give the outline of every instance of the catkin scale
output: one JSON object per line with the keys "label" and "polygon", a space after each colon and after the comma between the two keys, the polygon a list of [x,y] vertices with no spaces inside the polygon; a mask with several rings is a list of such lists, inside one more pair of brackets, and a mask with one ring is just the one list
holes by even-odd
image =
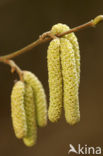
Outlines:
{"label": "catkin scale", "polygon": [[52,122],[57,122],[61,115],[62,105],[62,75],[61,71],[60,54],[60,41],[59,39],[55,39],[51,41],[49,47],[48,46],[47,57],[48,71],[49,83],[50,99],[50,101],[48,113],[49,120]]}
{"label": "catkin scale", "polygon": [[16,137],[20,139],[21,137],[22,139],[25,135],[26,137],[27,131],[26,119],[24,105],[24,101],[25,87],[23,82],[19,81],[17,81],[14,86],[12,90],[11,97],[11,114],[13,126],[15,133]]}
{"label": "catkin scale", "polygon": [[41,127],[43,127],[47,125],[47,105],[45,92],[43,87],[41,83],[37,77],[32,73],[28,71],[24,71],[23,78],[24,76],[24,82],[25,82],[31,86],[33,90],[34,98],[35,105],[36,115],[37,125]]}
{"label": "catkin scale", "polygon": [[27,134],[23,139],[25,145],[28,146],[33,146],[36,142],[37,137],[37,133],[36,118],[35,109],[34,100],[33,91],[31,87],[32,86],[30,86],[27,84],[25,84],[25,90],[24,101],[24,105],[26,117],[27,127]]}
{"label": "catkin scale", "polygon": [[64,93],[64,102],[65,116],[66,120],[69,124],[73,125],[79,121],[80,119],[79,103],[78,98],[78,90],[79,86],[78,81],[78,77],[76,68],[76,64],[73,47],[69,40],[65,39],[66,38],[62,38],[60,39],[61,43],[60,47],[61,53],[61,57],[62,73],[63,77]]}

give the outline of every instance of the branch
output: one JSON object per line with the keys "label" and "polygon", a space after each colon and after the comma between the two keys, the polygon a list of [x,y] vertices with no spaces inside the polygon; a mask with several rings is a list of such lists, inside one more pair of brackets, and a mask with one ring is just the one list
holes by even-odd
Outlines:
{"label": "branch", "polygon": [[[24,53],[31,50],[32,49],[37,46],[43,43],[51,40],[53,36],[52,35],[50,31],[47,32],[42,34],[39,38],[39,39],[30,44],[23,48],[19,50],[17,50],[17,51],[10,54],[6,55],[0,57],[0,61],[3,60],[7,59],[11,59]],[[71,30],[65,32],[61,34],[56,35],[57,37],[61,37],[72,32],[76,32],[84,28],[91,27],[95,27],[99,22],[103,21],[103,15],[100,15],[98,16],[92,20],[84,24],[71,29]]]}
{"label": "branch", "polygon": [[58,34],[54,36],[51,32],[52,31],[49,31],[45,33],[42,34],[39,38],[39,39],[30,44],[25,47],[10,54],[6,55],[0,57],[0,62],[2,62],[11,66],[11,70],[12,72],[16,71],[18,74],[20,78],[20,80],[24,81],[23,80],[23,73],[21,69],[16,65],[14,61],[11,60],[11,59],[24,53],[31,50],[32,49],[37,46],[43,43],[51,40],[56,37],[61,37],[67,34],[74,32],[76,32],[83,29],[84,28],[90,27],[94,27],[99,23],[102,21],[103,21],[103,15],[100,15],[98,16],[92,20],[86,23],[71,29],[67,31],[60,34]]}

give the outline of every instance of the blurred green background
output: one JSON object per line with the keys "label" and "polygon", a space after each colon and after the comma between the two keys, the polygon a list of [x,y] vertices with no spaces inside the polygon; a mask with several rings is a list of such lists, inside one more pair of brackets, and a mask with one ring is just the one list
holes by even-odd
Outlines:
{"label": "blurred green background", "polygon": [[[70,143],[77,147],[78,144],[92,146],[103,146],[103,23],[98,24],[96,28],[91,28],[80,31],[76,33],[80,44],[81,56],[81,73],[80,96],[81,122],[72,127],[67,124],[64,118],[64,112],[62,117],[58,123],[54,124],[48,122],[48,126],[45,128],[38,128],[38,137],[37,144],[31,148],[25,147],[22,141],[17,140],[14,134],[11,121],[10,108],[10,96],[12,87],[17,76],[16,74],[12,75],[10,72],[10,67],[1,63],[0,64],[0,156],[34,156],[34,155],[38,156],[42,155],[47,156],[67,156]],[[59,22],[64,23],[70,26],[71,28],[77,26],[86,22],[90,20],[96,16],[103,13],[103,1],[93,0],[88,0],[84,1],[80,0],[62,0],[49,1],[21,0],[0,0],[0,55],[8,54],[23,47],[37,39],[39,35],[46,31],[50,30],[51,26]],[[48,43],[45,43],[35,48],[29,52],[19,56],[14,59],[19,66],[24,69],[34,72],[39,78],[42,82],[46,91],[47,99],[49,98],[48,87],[47,65],[46,62],[46,54]]]}

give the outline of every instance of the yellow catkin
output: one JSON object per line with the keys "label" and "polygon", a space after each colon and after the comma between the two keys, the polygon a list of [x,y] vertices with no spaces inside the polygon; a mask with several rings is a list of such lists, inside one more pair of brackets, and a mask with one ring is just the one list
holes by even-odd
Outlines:
{"label": "yellow catkin", "polygon": [[41,83],[37,77],[32,73],[28,71],[24,71],[24,81],[32,87],[34,95],[34,100],[36,107],[35,106],[36,111],[36,115],[37,125],[41,127],[43,127],[47,125],[47,105],[45,92],[43,87]]}
{"label": "yellow catkin", "polygon": [[19,81],[17,82],[16,82],[12,90],[11,97],[11,113],[13,126],[15,133],[16,137],[19,138],[23,138],[25,135],[26,137],[27,131],[26,119],[24,105],[24,101],[25,87],[23,82]]}
{"label": "yellow catkin", "polygon": [[31,87],[32,86],[30,86],[27,84],[25,84],[25,89],[24,102],[24,106],[26,115],[27,127],[27,134],[23,139],[25,145],[28,146],[33,146],[36,142],[37,137],[37,133],[36,118],[35,110],[34,99],[33,91]]}
{"label": "yellow catkin", "polygon": [[60,54],[60,41],[59,39],[55,39],[51,41],[49,46],[48,48],[47,57],[48,69],[49,83],[50,97],[50,101],[48,113],[49,120],[52,122],[56,122],[60,118],[62,106],[62,78],[61,71]]}
{"label": "yellow catkin", "polygon": [[[78,84],[80,81],[80,57],[79,44],[77,38],[74,33],[69,33],[71,34],[68,34],[64,36],[63,37],[69,40],[71,43],[73,47],[75,55],[76,62],[76,66],[78,77]],[[51,30],[51,31],[55,36],[55,34],[59,34],[67,31],[71,29],[67,26],[67,25],[59,23],[55,25],[54,25]]]}
{"label": "yellow catkin", "polygon": [[60,47],[61,53],[61,57],[62,71],[63,77],[64,93],[64,102],[65,116],[66,120],[69,124],[73,125],[79,121],[80,119],[79,103],[78,98],[78,86],[79,88],[78,81],[78,77],[76,67],[75,55],[74,52],[73,47],[69,40],[65,39],[66,38],[62,38],[60,39],[61,43],[61,49]]}

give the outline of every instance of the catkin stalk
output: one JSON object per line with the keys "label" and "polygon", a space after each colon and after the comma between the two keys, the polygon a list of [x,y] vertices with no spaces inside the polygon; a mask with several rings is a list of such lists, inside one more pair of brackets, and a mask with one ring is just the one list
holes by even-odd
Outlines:
{"label": "catkin stalk", "polygon": [[32,86],[30,86],[27,84],[25,84],[25,89],[24,102],[24,106],[26,115],[27,127],[27,134],[23,139],[25,145],[28,146],[33,146],[36,142],[37,137],[37,133],[36,118],[35,109],[34,100],[33,91],[31,87]]}
{"label": "catkin stalk", "polygon": [[61,115],[62,105],[62,75],[61,71],[60,54],[60,41],[59,39],[55,39],[51,41],[49,47],[48,46],[47,57],[48,69],[49,83],[50,97],[50,101],[48,113],[49,120],[52,122],[57,122]]}
{"label": "catkin stalk", "polygon": [[15,133],[16,137],[19,138],[23,138],[25,135],[26,137],[27,131],[26,119],[24,105],[24,101],[25,87],[23,82],[19,81],[17,82],[16,82],[12,90],[11,97],[11,113],[13,126]]}
{"label": "catkin stalk", "polygon": [[33,90],[34,98],[36,112],[36,116],[37,124],[38,126],[43,127],[47,125],[47,105],[45,92],[43,87],[41,83],[37,77],[32,73],[28,71],[24,71],[24,82],[25,82],[31,86]]}
{"label": "catkin stalk", "polygon": [[61,43],[60,49],[61,51],[61,56],[62,72],[63,77],[64,93],[64,102],[65,116],[66,120],[69,124],[73,125],[79,121],[80,119],[79,105],[78,96],[78,87],[79,89],[78,81],[78,77],[76,67],[75,55],[74,52],[73,47],[69,40],[65,39],[66,38],[62,38],[60,39]]}

